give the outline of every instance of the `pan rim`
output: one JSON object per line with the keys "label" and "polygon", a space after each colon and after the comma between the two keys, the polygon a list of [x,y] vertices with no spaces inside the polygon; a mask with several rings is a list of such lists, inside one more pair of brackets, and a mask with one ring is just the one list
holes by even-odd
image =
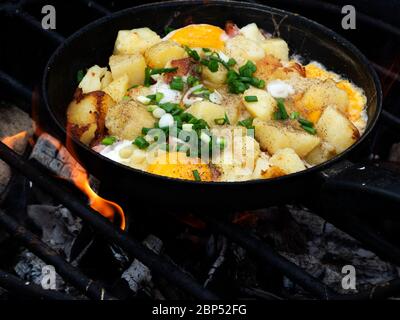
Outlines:
{"label": "pan rim", "polygon": [[[365,141],[375,127],[382,110],[382,91],[380,81],[376,72],[372,67],[368,60],[358,48],[349,41],[329,28],[315,21],[298,14],[284,10],[275,8],[262,4],[258,4],[239,1],[217,0],[208,0],[205,5],[226,5],[237,8],[249,8],[264,11],[270,14],[277,13],[290,16],[301,20],[317,29],[328,36],[341,46],[345,46],[355,55],[357,59],[364,67],[371,77],[375,88],[376,102],[376,110],[365,131],[358,141],[341,153],[327,161],[302,171],[274,178],[266,179],[255,179],[240,181],[211,181],[209,182],[188,180],[163,176],[127,166],[110,159],[93,150],[79,141],[75,138],[71,137],[76,144],[88,151],[101,160],[105,161],[124,170],[129,170],[137,174],[168,181],[184,184],[196,184],[204,186],[208,185],[225,186],[234,186],[260,184],[279,182],[289,179],[296,179],[308,174],[319,172],[333,165],[350,153]],[[140,5],[124,9],[98,19],[81,28],[71,35],[62,43],[57,48],[53,53],[47,63],[44,72],[42,83],[42,96],[47,110],[59,128],[67,135],[65,126],[61,124],[52,109],[48,100],[48,94],[47,87],[49,70],[58,56],[67,45],[83,33],[111,19],[117,19],[125,14],[134,10],[141,11],[152,8],[171,7],[182,7],[197,4],[204,4],[204,0],[191,0],[177,1],[158,2]]]}

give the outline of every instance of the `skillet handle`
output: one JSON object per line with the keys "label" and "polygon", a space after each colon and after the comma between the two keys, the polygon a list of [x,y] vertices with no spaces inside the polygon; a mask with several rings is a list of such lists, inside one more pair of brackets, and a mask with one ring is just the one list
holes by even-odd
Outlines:
{"label": "skillet handle", "polygon": [[379,255],[400,265],[400,242],[398,236],[400,229],[400,164],[391,162],[370,162],[359,164],[353,164],[349,162],[343,162],[330,169],[322,172],[323,179],[320,191],[319,213],[328,221],[332,223],[358,240]]}
{"label": "skillet handle", "polygon": [[[355,164],[345,161],[327,170],[322,172],[323,180],[321,191],[323,199],[329,201],[333,196],[335,204],[342,199],[347,200],[345,204],[350,205],[355,202],[356,207],[363,207],[371,202],[375,203],[379,202],[381,209],[388,204],[396,204],[400,209],[400,164],[393,162],[388,162],[378,161]],[[363,200],[360,202],[357,200]]]}

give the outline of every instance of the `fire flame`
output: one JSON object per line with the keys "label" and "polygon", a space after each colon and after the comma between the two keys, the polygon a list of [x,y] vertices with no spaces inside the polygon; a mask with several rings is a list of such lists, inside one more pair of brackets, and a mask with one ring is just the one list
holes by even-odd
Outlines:
{"label": "fire flame", "polygon": [[89,184],[89,180],[87,172],[77,169],[72,169],[73,171],[71,177],[71,179],[78,188],[87,195],[89,199],[89,203],[91,207],[109,220],[114,221],[115,213],[117,213],[120,217],[120,228],[125,231],[126,224],[124,212],[122,208],[117,204],[111,201],[105,199],[96,194]]}
{"label": "fire flame", "polygon": [[12,136],[5,137],[0,140],[10,148],[13,149],[15,149],[15,147],[19,142],[24,140],[27,136],[28,133],[26,131],[22,131]]}
{"label": "fire flame", "polygon": [[[71,180],[80,190],[86,194],[89,200],[89,204],[92,208],[111,221],[114,221],[115,216],[116,212],[120,218],[120,228],[125,231],[126,225],[125,215],[123,210],[118,204],[100,197],[91,187],[89,181],[89,177],[87,171],[81,166],[78,164],[71,167]],[[76,154],[72,143],[71,138],[70,132],[67,132],[67,137],[66,143],[67,149],[73,157],[70,158],[73,160],[78,159]]]}

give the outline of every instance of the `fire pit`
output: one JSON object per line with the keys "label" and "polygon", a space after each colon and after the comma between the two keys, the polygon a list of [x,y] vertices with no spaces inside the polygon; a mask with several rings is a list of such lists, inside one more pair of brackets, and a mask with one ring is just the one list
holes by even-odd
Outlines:
{"label": "fire pit", "polygon": [[[395,214],[399,207],[399,181],[391,181],[391,176],[381,176],[383,183],[391,183],[398,192],[379,204],[371,204],[366,194],[351,186],[344,189],[339,177],[322,191],[323,202],[305,199],[302,203],[291,202],[253,211],[231,210],[222,213],[193,208],[186,210],[165,210],[161,207],[134,203],[110,184],[97,180],[67,151],[62,134],[52,123],[42,104],[38,90],[44,66],[51,53],[69,35],[89,22],[125,7],[125,1],[76,1],[73,8],[61,1],[54,1],[57,17],[55,30],[42,28],[42,8],[49,3],[38,0],[9,2],[0,5],[1,39],[7,49],[0,52],[0,228],[0,299],[103,300],[247,299],[260,300],[305,299],[371,299],[400,297],[400,252],[398,235],[400,222]],[[353,179],[367,180],[374,175],[374,164],[367,161],[379,159],[391,161],[388,165],[400,168],[400,113],[396,108],[400,100],[399,62],[400,30],[391,25],[391,12],[385,12],[386,23],[375,10],[376,17],[367,15],[362,1],[354,1],[358,16],[356,30],[341,29],[341,5],[312,1],[269,1],[272,5],[296,12],[327,25],[353,42],[369,59],[381,78],[384,94],[384,112],[363,159],[354,159],[363,165],[346,163],[342,166],[356,166],[364,175]],[[18,40],[22,33],[26,40],[24,45],[35,49],[28,53]],[[380,45],[371,43],[374,39],[365,35],[379,34]],[[324,172],[328,176],[335,176],[334,170]],[[73,11],[74,20],[69,19]]]}

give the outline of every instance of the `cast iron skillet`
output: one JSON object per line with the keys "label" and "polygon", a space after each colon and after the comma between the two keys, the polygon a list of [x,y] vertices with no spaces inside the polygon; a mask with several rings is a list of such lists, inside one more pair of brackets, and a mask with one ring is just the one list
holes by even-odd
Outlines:
{"label": "cast iron skillet", "polygon": [[211,183],[188,181],[163,177],[133,169],[112,161],[98,154],[73,138],[73,146],[82,164],[103,182],[110,183],[128,198],[153,205],[186,207],[218,206],[238,208],[253,208],[301,199],[308,198],[320,187],[323,172],[341,160],[356,156],[362,150],[359,145],[367,143],[367,139],[377,121],[381,108],[381,88],[377,76],[367,60],[351,43],[322,25],[295,14],[261,5],[227,1],[180,1],[150,4],[124,10],[98,20],[79,30],[64,42],[53,54],[45,70],[42,89],[44,101],[56,124],[65,132],[66,108],[72,98],[77,84],[76,77],[77,71],[95,64],[105,67],[111,54],[118,30],[147,26],[162,35],[165,26],[178,28],[191,23],[207,23],[222,26],[230,19],[240,26],[254,22],[260,27],[281,37],[287,41],[292,53],[300,54],[306,61],[317,60],[332,70],[352,80],[355,84],[364,89],[368,100],[368,123],[366,131],[359,141],[343,153],[325,163],[301,172],[269,180],[254,180],[242,182],[219,182]]}

